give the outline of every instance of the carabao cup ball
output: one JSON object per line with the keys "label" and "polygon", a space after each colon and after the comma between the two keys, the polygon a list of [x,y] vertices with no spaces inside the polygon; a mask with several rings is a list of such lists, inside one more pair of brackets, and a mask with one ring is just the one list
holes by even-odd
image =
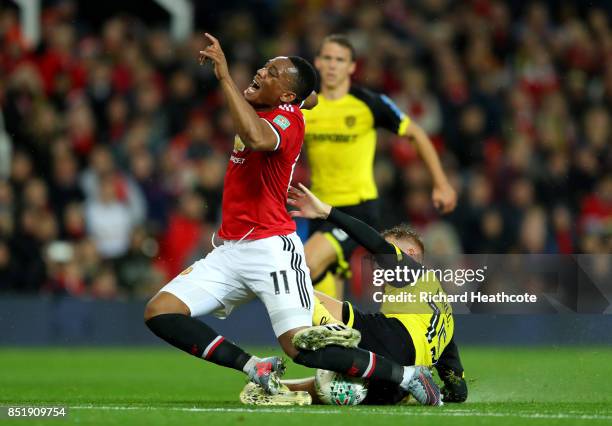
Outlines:
{"label": "carabao cup ball", "polygon": [[318,369],[315,378],[315,387],[318,397],[324,404],[333,405],[358,405],[367,397],[367,383],[364,379],[346,376],[332,371]]}

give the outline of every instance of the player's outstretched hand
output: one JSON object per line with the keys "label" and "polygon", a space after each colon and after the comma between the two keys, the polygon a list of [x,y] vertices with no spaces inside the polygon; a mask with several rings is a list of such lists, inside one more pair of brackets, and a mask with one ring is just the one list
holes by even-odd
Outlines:
{"label": "player's outstretched hand", "polygon": [[446,184],[434,186],[432,194],[432,200],[435,207],[438,211],[444,214],[448,213],[454,210],[456,206],[457,200],[457,195],[455,189],[448,183],[444,183]]}
{"label": "player's outstretched hand", "polygon": [[203,65],[206,59],[210,59],[214,65],[215,75],[220,81],[230,76],[226,58],[218,40],[209,33],[205,33],[205,36],[209,44],[204,50],[200,51],[199,60],[200,64]]}
{"label": "player's outstretched hand", "polygon": [[298,183],[299,189],[292,186],[290,186],[288,196],[288,204],[298,209],[289,212],[292,217],[302,217],[312,219],[326,219],[329,215],[331,210],[331,206],[321,201],[307,188],[302,183]]}

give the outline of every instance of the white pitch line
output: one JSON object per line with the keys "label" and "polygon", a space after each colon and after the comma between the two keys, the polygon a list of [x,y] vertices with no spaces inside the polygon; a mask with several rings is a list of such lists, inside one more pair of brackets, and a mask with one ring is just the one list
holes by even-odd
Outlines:
{"label": "white pitch line", "polygon": [[[354,414],[382,414],[392,416],[430,416],[453,417],[503,417],[526,418],[555,419],[598,420],[612,420],[612,414],[580,414],[576,412],[554,413],[514,412],[487,412],[464,409],[444,409],[431,411],[417,410],[411,410],[407,406],[405,411],[389,410],[373,407],[369,410],[357,410]],[[304,409],[286,408],[249,408],[245,407],[221,408],[205,408],[141,406],[105,406],[84,405],[70,407],[70,409],[81,410],[126,411],[144,410],[161,411],[196,412],[207,413],[287,413],[318,414],[346,414],[346,409],[317,409],[310,411]]]}

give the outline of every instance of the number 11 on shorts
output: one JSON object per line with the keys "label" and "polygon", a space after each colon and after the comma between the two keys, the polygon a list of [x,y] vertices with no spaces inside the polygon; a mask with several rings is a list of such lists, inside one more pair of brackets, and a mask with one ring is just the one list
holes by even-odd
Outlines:
{"label": "number 11 on shorts", "polygon": [[279,271],[275,271],[270,273],[273,279],[274,288],[275,290],[275,294],[280,294],[279,282],[278,277],[279,272],[281,276],[282,274],[284,285],[285,293],[289,295],[289,286],[287,276],[287,272],[286,270],[283,270]]}

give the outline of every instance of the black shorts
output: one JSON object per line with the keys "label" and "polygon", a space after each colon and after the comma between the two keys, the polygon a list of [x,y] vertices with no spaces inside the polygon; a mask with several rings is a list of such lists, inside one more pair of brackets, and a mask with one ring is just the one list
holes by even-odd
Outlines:
{"label": "black shorts", "polygon": [[[329,238],[333,239],[334,248],[336,249],[338,261],[328,269],[335,273],[344,274],[349,270],[348,264],[352,254],[359,245],[347,235],[342,229],[331,223],[324,220],[311,220],[309,226],[309,231],[310,235],[316,232],[322,232]],[[350,206],[336,207],[339,210],[367,223],[375,229],[379,229],[380,216],[378,199],[362,201],[360,204]]]}
{"label": "black shorts", "polygon": [[[342,319],[344,323],[359,331],[361,336],[360,348],[373,352],[404,366],[414,365],[416,354],[412,338],[402,323],[395,318],[389,318],[381,313],[363,313],[354,308],[349,302],[344,302],[343,306]],[[401,401],[408,394],[395,384],[381,381],[370,381],[367,396],[362,404],[377,405],[384,405],[395,404]]]}

